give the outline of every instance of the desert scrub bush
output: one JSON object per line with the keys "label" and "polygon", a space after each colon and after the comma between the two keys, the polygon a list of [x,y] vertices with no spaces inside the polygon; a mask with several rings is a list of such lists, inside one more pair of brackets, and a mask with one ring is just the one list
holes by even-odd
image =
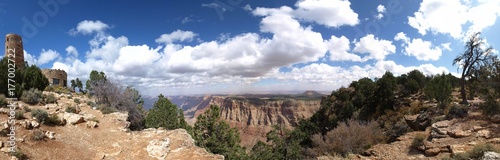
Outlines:
{"label": "desert scrub bush", "polygon": [[67,96],[68,99],[72,99],[74,97],[70,94],[68,95]]}
{"label": "desert scrub bush", "polygon": [[34,105],[39,103],[42,98],[42,92],[37,89],[33,89],[33,88],[31,89],[26,91],[26,90],[22,93],[21,100],[22,101],[29,104]]}
{"label": "desert scrub bush", "polygon": [[31,116],[35,118],[36,118],[36,120],[40,123],[45,122],[49,117],[48,113],[44,110],[39,109],[35,109],[31,111]]}
{"label": "desert scrub bush", "polygon": [[19,149],[15,149],[14,152],[10,152],[10,155],[15,157],[19,160],[27,160],[28,158],[28,157],[23,151]]}
{"label": "desert scrub bush", "polygon": [[102,104],[98,106],[98,109],[104,114],[108,114],[118,111],[116,108],[110,107],[104,104]]}
{"label": "desert scrub bush", "polygon": [[94,107],[95,105],[95,103],[91,101],[87,101],[86,104],[90,107]]}
{"label": "desert scrub bush", "polygon": [[54,87],[52,86],[48,86],[43,90],[49,92],[53,92],[54,91]]}
{"label": "desert scrub bush", "polygon": [[76,98],[72,100],[77,104],[80,104],[80,99],[78,98]]}
{"label": "desert scrub bush", "polygon": [[416,133],[410,146],[411,150],[412,149],[418,150],[418,148],[424,146],[424,142],[427,137],[425,134],[421,133],[417,133],[417,135]]}
{"label": "desert scrub bush", "polygon": [[25,119],[24,115],[25,111],[23,110],[19,110],[15,111],[15,119],[18,120]]}
{"label": "desert scrub bush", "polygon": [[467,152],[468,157],[473,159],[477,159],[481,158],[484,154],[486,152],[491,151],[495,152],[499,152],[498,150],[493,147],[494,146],[488,143],[487,143],[485,144],[478,144],[473,147],[473,149]]}
{"label": "desert scrub bush", "polygon": [[40,130],[35,130],[32,135],[31,139],[35,141],[39,141],[44,139],[45,138],[45,134]]}
{"label": "desert scrub bush", "polygon": [[74,106],[67,106],[65,111],[68,113],[78,113],[78,109]]}
{"label": "desert scrub bush", "polygon": [[90,121],[93,121],[99,123],[99,121],[96,117],[92,117],[94,118],[90,119]]}
{"label": "desert scrub bush", "polygon": [[63,125],[62,124],[62,123],[60,119],[56,114],[51,114],[53,115],[50,115],[44,123],[45,124],[51,126]]}
{"label": "desert scrub bush", "polygon": [[26,112],[31,112],[31,108],[27,106],[23,106],[23,110]]}
{"label": "desert scrub bush", "polygon": [[448,107],[447,106],[447,110],[445,110],[446,119],[461,118],[466,117],[467,115],[467,108],[463,106],[456,104],[455,104]]}
{"label": "desert scrub bush", "polygon": [[479,109],[484,113],[482,114],[489,115],[493,115],[500,114],[500,104],[496,98],[491,96],[487,96],[485,102],[480,105],[479,104]]}
{"label": "desert scrub bush", "polygon": [[46,95],[45,99],[45,103],[56,103],[57,101],[57,100],[54,94],[50,93],[51,94]]}
{"label": "desert scrub bush", "polygon": [[334,129],[328,132],[324,137],[319,134],[312,136],[313,143],[317,145],[320,153],[334,152],[330,154],[340,154],[344,156],[348,155],[350,152],[355,154],[360,153],[367,149],[373,145],[383,141],[382,130],[378,127],[378,123],[374,122],[359,122],[355,120],[351,119],[346,122],[341,123]]}
{"label": "desert scrub bush", "polygon": [[464,153],[461,153],[453,155],[454,156],[450,158],[446,158],[444,159],[457,160],[462,160],[477,159],[481,159],[479,158],[483,157],[484,153],[489,151],[496,152],[500,152],[500,150],[499,150],[495,148],[490,144],[486,143],[487,144],[478,144],[473,147],[474,148]]}
{"label": "desert scrub bush", "polygon": [[8,104],[6,96],[4,94],[0,94],[0,107],[7,107],[7,103]]}

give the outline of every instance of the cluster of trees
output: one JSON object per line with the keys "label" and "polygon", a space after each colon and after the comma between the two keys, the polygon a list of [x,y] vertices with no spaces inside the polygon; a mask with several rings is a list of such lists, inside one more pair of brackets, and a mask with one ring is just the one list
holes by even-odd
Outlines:
{"label": "cluster of trees", "polygon": [[[14,72],[16,77],[10,78],[8,76],[9,72],[8,59],[9,58],[5,57],[0,61],[0,94],[9,95],[8,88],[8,84],[13,84],[15,87],[15,98],[20,98],[23,92],[32,89],[32,88],[40,90],[44,90],[49,84],[48,80],[42,73],[40,68],[35,65],[29,65],[25,61],[25,68],[17,67],[17,65]],[[9,78],[16,82],[8,82]]]}

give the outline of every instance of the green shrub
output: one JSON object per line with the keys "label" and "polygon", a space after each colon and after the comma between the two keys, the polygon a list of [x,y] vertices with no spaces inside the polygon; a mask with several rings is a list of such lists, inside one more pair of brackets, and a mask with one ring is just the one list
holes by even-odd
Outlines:
{"label": "green shrub", "polygon": [[87,101],[86,104],[91,107],[94,107],[95,105],[95,103],[91,101]]}
{"label": "green shrub", "polygon": [[99,123],[99,120],[95,117],[94,117],[89,121],[93,121]]}
{"label": "green shrub", "polygon": [[4,137],[8,137],[9,131],[10,133],[9,129],[3,129],[5,130],[0,130],[0,136]]}
{"label": "green shrub", "polygon": [[466,117],[467,115],[467,108],[463,106],[457,105],[456,104],[448,107],[448,110],[446,114],[446,119],[461,118]]}
{"label": "green shrub", "polygon": [[499,152],[499,150],[494,148],[491,144],[478,144],[474,146],[473,149],[468,151],[464,153],[455,154],[451,159],[454,160],[463,160],[476,159],[480,159],[484,154],[486,152],[490,151],[495,152]]}
{"label": "green shrub", "polygon": [[39,141],[44,139],[45,138],[45,134],[41,131],[39,130],[35,130],[33,133],[32,137],[31,138],[32,140]]}
{"label": "green shrub", "polygon": [[487,96],[485,102],[480,105],[479,104],[479,109],[484,113],[482,114],[489,115],[493,115],[500,114],[500,104],[496,99],[496,97],[491,96]]}
{"label": "green shrub", "polygon": [[50,115],[46,121],[45,120],[44,124],[51,126],[61,125],[62,123],[60,119],[56,114],[51,114],[53,115]]}
{"label": "green shrub", "polygon": [[421,133],[417,133],[414,138],[410,147],[413,149],[419,150],[418,149],[419,147],[424,146],[424,142],[426,138],[427,138],[425,134]]}
{"label": "green shrub", "polygon": [[78,111],[76,107],[72,106],[68,106],[65,111],[68,113],[78,113]]}
{"label": "green shrub", "polygon": [[490,144],[478,144],[474,146],[472,150],[467,152],[469,158],[477,159],[481,158],[484,154],[486,152],[490,151],[497,152],[495,148]]}
{"label": "green shrub", "polygon": [[118,111],[116,108],[110,107],[106,105],[102,104],[100,105],[99,105],[98,109],[104,114],[108,114],[113,113]]}
{"label": "green shrub", "polygon": [[27,106],[23,106],[23,110],[26,112],[31,112],[31,108]]}
{"label": "green shrub", "polygon": [[54,94],[51,93],[47,95],[45,99],[45,102],[48,103],[56,103],[57,101],[57,100]]}
{"label": "green shrub", "polygon": [[53,92],[54,91],[54,87],[52,86],[48,86],[43,90],[49,92]]}
{"label": "green shrub", "polygon": [[26,103],[34,105],[39,103],[42,98],[42,92],[37,89],[33,89],[33,88],[27,91],[26,90],[22,93],[21,100],[22,101]]}
{"label": "green shrub", "polygon": [[78,104],[80,104],[80,99],[79,98],[75,98],[73,101]]}
{"label": "green shrub", "polygon": [[17,110],[19,111],[15,111],[15,119],[20,120],[25,118],[24,115],[25,111],[23,110]]}
{"label": "green shrub", "polygon": [[17,148],[14,152],[10,152],[10,155],[15,157],[19,159],[17,160],[27,160],[28,158],[28,157],[22,150],[18,149]]}
{"label": "green shrub", "polygon": [[36,118],[36,120],[40,123],[45,122],[49,117],[48,113],[44,110],[39,109],[35,109],[31,111],[31,116]]}
{"label": "green shrub", "polygon": [[6,107],[8,104],[6,96],[4,94],[0,94],[0,107]]}

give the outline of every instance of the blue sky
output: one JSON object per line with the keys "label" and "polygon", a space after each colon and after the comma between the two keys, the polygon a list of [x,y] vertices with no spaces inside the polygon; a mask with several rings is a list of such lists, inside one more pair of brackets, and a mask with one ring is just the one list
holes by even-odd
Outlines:
{"label": "blue sky", "polygon": [[79,78],[86,80],[91,70],[103,71],[114,81],[136,87],[142,94],[154,96],[160,93],[169,95],[223,93],[241,93],[267,91],[315,90],[331,91],[363,77],[379,77],[387,70],[399,75],[416,68],[429,75],[443,72],[457,74],[457,66],[452,66],[452,59],[463,51],[463,41],[471,32],[480,31],[491,47],[500,46],[500,25],[497,19],[500,15],[500,0],[407,0],[355,1],[331,0],[265,1],[236,0],[162,1],[149,2],[124,0],[120,1],[40,0],[36,1],[9,1],[0,3],[0,34],[17,33],[23,37],[26,61],[44,68],[54,68],[67,70],[69,79]]}

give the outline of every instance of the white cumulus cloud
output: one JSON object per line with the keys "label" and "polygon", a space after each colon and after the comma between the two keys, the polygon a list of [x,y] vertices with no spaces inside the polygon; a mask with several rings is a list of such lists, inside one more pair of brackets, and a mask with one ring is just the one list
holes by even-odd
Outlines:
{"label": "white cumulus cloud", "polygon": [[369,54],[366,56],[362,58],[365,60],[373,59],[378,60],[384,60],[387,55],[395,53],[396,48],[392,43],[392,41],[376,38],[373,34],[369,34],[360,39],[359,42],[356,42],[353,51],[358,53],[362,53]]}
{"label": "white cumulus cloud", "polygon": [[177,42],[192,41],[195,36],[196,38],[197,34],[191,31],[176,30],[168,34],[163,34],[158,38],[155,41],[158,43],[170,43]]}
{"label": "white cumulus cloud", "polygon": [[83,20],[85,21],[81,21],[77,26],[76,29],[71,29],[69,33],[73,35],[75,35],[79,33],[86,35],[94,33],[98,33],[110,28],[110,26],[98,20],[94,21],[90,20]]}

